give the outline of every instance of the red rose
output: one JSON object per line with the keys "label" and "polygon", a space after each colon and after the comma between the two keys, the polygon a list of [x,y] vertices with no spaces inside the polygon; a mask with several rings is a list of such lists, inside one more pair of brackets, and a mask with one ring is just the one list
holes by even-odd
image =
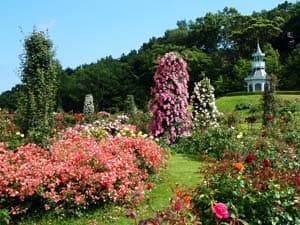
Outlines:
{"label": "red rose", "polygon": [[265,167],[270,167],[271,165],[271,163],[269,159],[264,159],[263,163],[264,161],[264,164]]}
{"label": "red rose", "polygon": [[246,157],[245,162],[247,163],[251,163],[256,159],[256,155],[252,154],[250,154]]}
{"label": "red rose", "polygon": [[150,183],[147,183],[147,188],[146,186],[147,190],[152,190],[153,186],[152,183],[148,182]]}

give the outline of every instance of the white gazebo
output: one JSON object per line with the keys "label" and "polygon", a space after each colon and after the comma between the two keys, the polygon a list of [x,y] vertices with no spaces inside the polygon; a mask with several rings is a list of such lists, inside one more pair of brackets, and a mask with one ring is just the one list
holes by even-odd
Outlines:
{"label": "white gazebo", "polygon": [[267,75],[265,69],[265,61],[264,63],[263,58],[265,55],[261,50],[258,42],[257,44],[257,48],[256,52],[252,54],[252,56],[254,59],[252,63],[252,70],[251,74],[246,77],[245,80],[247,83],[247,91],[250,92],[263,92],[266,84],[267,82]]}

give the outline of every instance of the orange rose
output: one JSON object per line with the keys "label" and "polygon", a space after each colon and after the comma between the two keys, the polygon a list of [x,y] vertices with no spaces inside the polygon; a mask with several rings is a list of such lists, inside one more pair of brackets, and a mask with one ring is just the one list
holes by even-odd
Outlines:
{"label": "orange rose", "polygon": [[244,168],[243,164],[239,162],[234,164],[234,168],[238,170],[238,171],[242,171]]}
{"label": "orange rose", "polygon": [[183,199],[186,204],[189,204],[190,202],[190,196],[186,195],[186,197],[185,195]]}
{"label": "orange rose", "polygon": [[182,190],[177,190],[176,192],[176,196],[180,198],[182,195]]}

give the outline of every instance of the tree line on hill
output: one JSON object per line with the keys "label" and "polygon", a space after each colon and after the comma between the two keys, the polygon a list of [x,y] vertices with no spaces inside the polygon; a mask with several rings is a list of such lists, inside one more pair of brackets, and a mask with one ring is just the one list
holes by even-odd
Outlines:
{"label": "tree line on hill", "polygon": [[[81,65],[74,69],[58,67],[58,90],[56,100],[56,107],[67,112],[82,112],[85,94],[93,94],[95,110],[100,111],[116,112],[124,109],[127,95],[133,95],[137,106],[141,109],[147,109],[150,96],[150,87],[154,86],[153,79],[158,58],[171,51],[180,53],[188,63],[188,71],[190,76],[189,91],[191,93],[194,83],[200,81],[204,76],[209,78],[214,86],[216,95],[221,96],[229,92],[242,91],[246,90],[244,79],[251,71],[251,55],[255,50],[258,39],[266,56],[265,60],[267,73],[277,75],[279,82],[278,90],[300,90],[300,31],[300,2],[291,3],[287,1],[268,11],[254,12],[250,15],[243,15],[233,8],[226,8],[216,13],[209,13],[192,21],[178,21],[175,29],[167,30],[162,37],[152,37],[148,42],[143,44],[138,50],[134,50],[116,59],[110,56],[101,59],[93,63]],[[22,84],[18,84],[10,90],[2,93],[0,97],[0,107],[13,111],[17,109],[18,93],[22,88]]]}

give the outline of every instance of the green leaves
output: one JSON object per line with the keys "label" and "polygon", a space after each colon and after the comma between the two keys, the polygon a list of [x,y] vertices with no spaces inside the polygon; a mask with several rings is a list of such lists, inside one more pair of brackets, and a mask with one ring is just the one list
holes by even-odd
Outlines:
{"label": "green leaves", "polygon": [[55,102],[57,87],[57,75],[58,63],[54,59],[53,44],[47,35],[42,32],[34,30],[24,41],[24,46],[25,52],[21,56],[21,79],[23,83],[23,87],[21,90],[18,106],[18,117],[17,121],[22,130],[29,138],[32,142],[45,146],[50,132],[53,121],[53,113],[56,102]]}

